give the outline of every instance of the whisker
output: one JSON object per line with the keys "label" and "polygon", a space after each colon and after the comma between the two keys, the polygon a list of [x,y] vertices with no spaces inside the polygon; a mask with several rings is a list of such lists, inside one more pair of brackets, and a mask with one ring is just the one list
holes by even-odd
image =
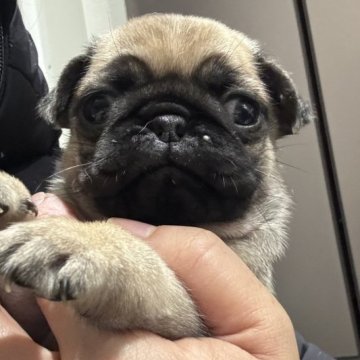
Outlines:
{"label": "whisker", "polygon": [[279,176],[275,176],[274,174],[265,172],[257,168],[254,169],[254,170],[259,173],[265,176],[265,177],[269,177],[273,179],[278,182],[282,181],[282,178]]}
{"label": "whisker", "polygon": [[60,174],[73,169],[75,168],[82,167],[92,164],[94,162],[87,162],[87,163],[75,165],[64,169],[53,174],[48,177],[49,178],[54,177]]}
{"label": "whisker", "polygon": [[36,187],[35,191],[36,193],[39,189],[44,183],[45,182],[52,179],[60,174],[73,169],[76,168],[85,166],[90,164],[93,162],[87,162],[89,163],[74,165],[76,166],[69,167],[60,171],[56,172],[57,173],[52,174],[41,181],[37,187]]}
{"label": "whisker", "polygon": [[150,123],[151,123],[156,119],[151,119],[153,120],[149,120],[144,126],[136,135],[140,135],[147,127]]}
{"label": "whisker", "polygon": [[112,39],[114,46],[118,54],[119,55],[120,55],[120,51],[115,40],[114,35],[114,31],[112,30],[114,30],[112,25],[110,15],[108,11],[107,13],[108,23],[109,29]]}
{"label": "whisker", "polygon": [[92,179],[92,178],[88,173],[85,167],[84,172],[84,173],[89,180],[91,184],[93,182]]}
{"label": "whisker", "polygon": [[276,162],[280,164],[291,168],[299,171],[306,174],[309,174],[309,172],[303,169],[287,163],[279,160],[277,159],[275,159]]}
{"label": "whisker", "polygon": [[230,181],[231,180],[233,184],[237,194],[239,194],[239,193],[236,183],[232,177],[230,177]]}

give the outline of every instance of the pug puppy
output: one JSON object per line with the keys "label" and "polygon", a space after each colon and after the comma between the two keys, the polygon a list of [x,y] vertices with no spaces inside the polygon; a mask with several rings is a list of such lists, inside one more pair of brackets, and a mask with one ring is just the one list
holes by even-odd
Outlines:
{"label": "pug puppy", "polygon": [[15,224],[0,232],[0,272],[6,280],[31,289],[39,296],[54,300],[68,301],[77,312],[97,326],[109,329],[146,329],[172,339],[190,336],[200,336],[207,333],[195,304],[181,283],[156,253],[146,244],[120,228],[104,221],[110,217],[124,217],[155,224],[195,225],[213,231],[237,253],[264,284],[273,291],[272,278],[273,263],[283,255],[286,245],[286,228],[291,202],[278,170],[275,152],[275,141],[285,135],[293,134],[311,119],[311,112],[299,97],[291,79],[274,61],[265,56],[256,42],[216,21],[192,16],[155,14],[133,19],[124,26],[94,42],[85,53],[73,59],[65,68],[56,87],[40,104],[40,112],[45,119],[59,127],[70,128],[70,140],[59,162],[56,178],[51,181],[50,189],[73,207],[82,221],[56,217]]}

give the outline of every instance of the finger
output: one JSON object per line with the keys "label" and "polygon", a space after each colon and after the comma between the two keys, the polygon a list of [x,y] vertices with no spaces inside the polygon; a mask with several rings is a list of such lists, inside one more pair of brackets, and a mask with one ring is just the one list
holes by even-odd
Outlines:
{"label": "finger", "polygon": [[[146,240],[163,258],[190,290],[193,298],[204,315],[208,326],[212,329],[213,334],[237,345],[250,353],[259,351],[258,343],[262,343],[262,352],[267,353],[272,349],[283,349],[288,346],[293,347],[295,342],[291,323],[286,313],[276,300],[234,252],[213,233],[197,228],[173,226],[160,226],[151,232],[150,236]],[[126,228],[126,223],[122,224]]]}
{"label": "finger", "polygon": [[136,332],[113,332],[104,330],[100,330],[90,325],[86,321],[77,316],[71,308],[61,303],[56,303],[41,299],[37,300],[54,334],[57,339],[62,360],[71,360],[76,359],[80,360],[119,359],[151,359],[156,357],[148,357],[150,345],[153,349],[154,354],[162,353],[162,348],[165,343],[167,347],[171,342],[151,333],[142,331]]}
{"label": "finger", "polygon": [[35,343],[7,312],[4,308],[0,306],[0,359],[32,360],[59,360],[58,355],[49,351],[46,349]]}
{"label": "finger", "polygon": [[51,216],[68,216],[75,217],[75,213],[67,204],[54,194],[45,193],[41,192],[33,195],[32,200],[38,208],[38,218],[44,217]]}
{"label": "finger", "polygon": [[49,324],[54,335],[58,342],[60,355],[62,360],[83,359],[89,360],[94,359],[112,358],[117,359],[115,356],[121,345],[120,337],[112,332],[98,329],[88,324],[86,320],[78,316],[71,307],[66,305],[66,303],[51,302],[43,299],[38,299],[38,303]]}
{"label": "finger", "polygon": [[81,349],[83,345],[83,341],[89,337],[85,335],[86,331],[85,322],[77,317],[72,309],[64,303],[56,302],[51,302],[44,299],[36,299],[57,341],[62,360],[71,359],[76,352],[81,353]]}

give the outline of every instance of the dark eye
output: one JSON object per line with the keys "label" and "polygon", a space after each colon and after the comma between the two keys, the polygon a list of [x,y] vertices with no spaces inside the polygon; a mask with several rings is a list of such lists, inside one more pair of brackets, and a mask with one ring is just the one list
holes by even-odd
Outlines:
{"label": "dark eye", "polygon": [[254,100],[249,98],[243,97],[233,97],[226,103],[226,107],[233,119],[235,123],[240,126],[248,127],[253,126],[257,124],[260,118],[260,108],[258,103]]}
{"label": "dark eye", "polygon": [[83,114],[86,120],[90,123],[95,125],[103,123],[106,119],[106,113],[110,105],[110,101],[109,96],[102,94],[98,95],[94,95],[87,99],[84,104],[83,109]]}

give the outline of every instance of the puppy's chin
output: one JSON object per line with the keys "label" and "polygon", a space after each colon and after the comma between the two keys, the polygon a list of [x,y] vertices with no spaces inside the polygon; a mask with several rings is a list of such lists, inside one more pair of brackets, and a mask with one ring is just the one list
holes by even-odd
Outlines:
{"label": "puppy's chin", "polygon": [[[164,224],[191,225],[213,222],[232,220],[241,217],[248,207],[255,189],[247,189],[245,193],[233,195],[225,186],[220,191],[217,183],[209,183],[208,179],[204,179],[194,172],[171,165],[167,165],[152,169],[145,174],[137,177],[123,188],[116,185],[116,180],[107,178],[107,186],[96,187],[93,198],[94,203],[99,212],[106,217],[125,217],[157,225]],[[92,186],[97,183],[93,181]]]}

